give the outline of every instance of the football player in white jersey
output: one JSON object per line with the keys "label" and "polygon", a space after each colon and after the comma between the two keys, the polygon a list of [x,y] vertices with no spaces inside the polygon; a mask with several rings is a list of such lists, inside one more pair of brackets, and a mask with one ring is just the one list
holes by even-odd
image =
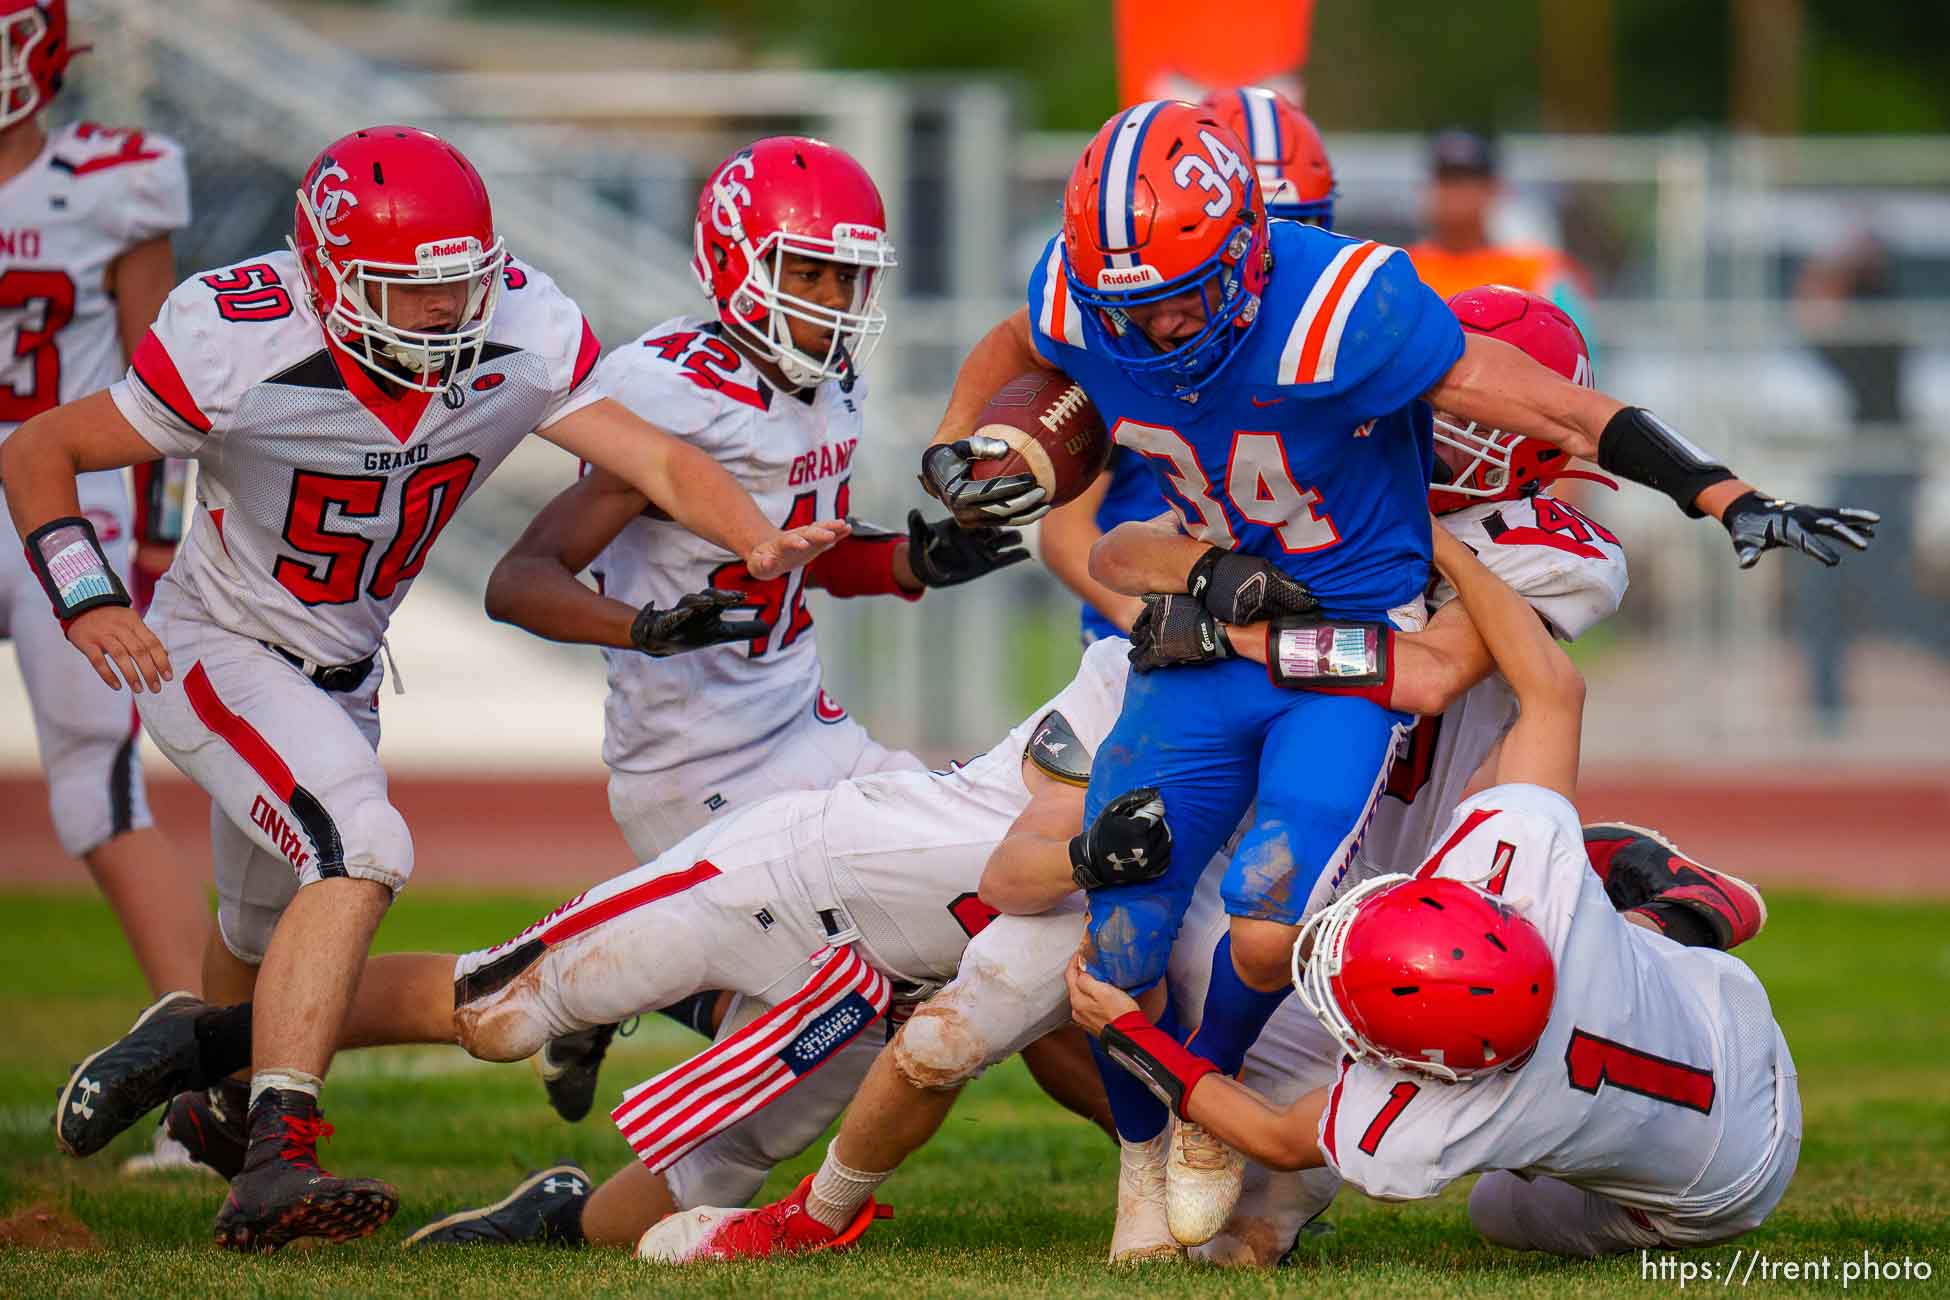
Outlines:
{"label": "football player in white jersey", "polygon": [[1463,802],[1434,852],[1413,875],[1380,876],[1360,884],[1310,918],[1294,948],[1294,977],[1300,1000],[1347,1055],[1334,1081],[1282,1106],[1225,1077],[1150,1024],[1131,997],[1072,966],[1071,991],[1076,1018],[1179,1115],[1276,1169],[1330,1167],[1370,1195],[1392,1200],[1429,1198],[1458,1177],[1482,1173],[1469,1198],[1471,1221],[1492,1243],[1575,1256],[1727,1242],[1763,1222],[1791,1180],[1802,1135],[1794,1065],[1760,983],[1743,963],[1716,950],[1750,936],[1766,916],[1757,890],[1724,874],[1713,881],[1746,924],[1729,935],[1697,925],[1678,943],[1643,911],[1617,912],[1592,868],[1574,806],[1585,685],[1531,608],[1480,564],[1460,539],[1436,529],[1434,562],[1459,593],[1521,708],[1498,753],[1495,786]]}
{"label": "football player in white jersey", "polygon": [[[824,789],[851,775],[924,766],[914,755],[881,747],[825,690],[806,590],[817,587],[838,596],[893,594],[909,599],[1027,558],[1015,531],[926,524],[917,510],[901,535],[859,530],[803,570],[755,579],[738,556],[674,523],[621,476],[593,468],[547,506],[493,572],[486,594],[488,613],[549,639],[603,646],[608,672],[604,751],[612,813],[639,861],[650,861],[706,822],[783,790]],[[878,299],[895,262],[881,196],[867,171],[849,154],[820,140],[790,136],[761,139],[733,153],[706,178],[695,219],[693,272],[714,310],[666,320],[607,356],[596,377],[612,398],[723,464],[780,526],[846,516],[868,385],[862,372],[887,323]],[[546,1048],[536,1060],[558,1113],[573,1121],[587,1114],[613,1027],[603,1026]],[[698,633],[722,642],[678,657],[658,657],[645,640],[644,614],[704,590]],[[726,619],[715,612],[733,602],[754,608],[752,617]],[[594,591],[577,578],[586,567],[597,579]]]}
{"label": "football player in white jersey", "polygon": [[[390,616],[465,496],[531,431],[627,476],[677,519],[728,546],[760,577],[776,576],[845,534],[840,522],[780,531],[712,459],[633,416],[590,381],[600,348],[577,307],[540,271],[507,255],[477,172],[447,141],[408,126],[359,130],[329,145],[307,171],[296,201],[292,249],[192,277],[172,293],[119,384],[30,419],[0,449],[13,520],[70,640],[108,684],[128,683],[151,738],[212,796],[220,939],[205,962],[208,992],[257,998],[248,1151],[215,1226],[218,1241],[233,1248],[274,1249],[297,1235],[344,1240],[371,1232],[397,1209],[394,1190],[373,1180],[335,1178],[317,1167],[318,1092],[378,920],[412,871],[412,843],[377,760],[379,652]],[[154,460],[168,453],[197,459],[199,511],[144,623],[76,501],[76,474]],[[105,1109],[92,1103],[106,1064],[85,1061],[57,1103],[58,1142],[75,1156],[96,1150]],[[171,995],[143,1014],[187,1032],[186,995]]]}
{"label": "football player in white jersey", "polygon": [[[1142,795],[1120,801],[1080,834],[1087,759],[1117,717],[1126,678],[1126,642],[1110,638],[1088,651],[1074,681],[984,755],[944,771],[894,770],[847,779],[824,791],[785,792],[712,821],[652,862],[583,893],[505,943],[464,955],[386,954],[370,960],[346,1029],[346,1043],[452,1042],[487,1060],[521,1060],[552,1038],[666,1006],[706,988],[738,992],[756,1015],[728,1024],[714,1048],[628,1095],[614,1116],[641,1156],[592,1194],[583,1171],[567,1165],[537,1173],[500,1204],[450,1217],[415,1234],[412,1243],[572,1240],[628,1247],[673,1208],[747,1201],[774,1166],[812,1143],[849,1101],[884,1038],[864,1032],[895,1002],[913,1001],[954,976],[966,946],[996,914],[977,894],[986,867],[1001,861],[1071,894],[1082,884],[1136,878],[1169,862],[1160,804]],[[97,1060],[108,1064],[95,1105],[119,1129],[181,1089],[204,1086],[251,1052],[250,1008],[185,1004],[190,1032],[159,1069],[122,1067],[156,1060],[168,1028],[142,1024]],[[1060,960],[1047,977],[1060,990]],[[649,1108],[666,1089],[673,1103]]]}
{"label": "football player in white jersey", "polygon": [[[66,0],[0,0],[0,357],[0,443],[24,420],[114,383],[175,281],[170,236],[189,220],[189,181],[179,146],[152,133],[80,123],[46,131],[39,116],[56,95],[71,55]],[[0,637],[15,645],[47,773],[51,814],[63,850],[83,860],[113,909],[153,993],[198,985],[207,912],[195,880],[152,824],[137,747],[135,721],[125,699],[102,685],[67,645],[9,521],[0,519]],[[134,511],[125,475],[117,469],[85,474],[76,482],[79,506],[95,525],[110,563],[138,591],[165,565],[180,531],[183,462],[155,462],[140,471]]]}

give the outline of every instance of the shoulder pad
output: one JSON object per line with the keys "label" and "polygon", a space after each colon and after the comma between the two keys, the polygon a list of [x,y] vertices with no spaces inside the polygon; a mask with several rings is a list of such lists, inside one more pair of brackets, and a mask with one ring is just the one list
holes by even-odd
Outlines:
{"label": "shoulder pad", "polygon": [[1077,736],[1072,726],[1059,710],[1052,709],[1037,722],[1025,750],[1025,755],[1039,770],[1056,780],[1075,787],[1088,786],[1092,754]]}

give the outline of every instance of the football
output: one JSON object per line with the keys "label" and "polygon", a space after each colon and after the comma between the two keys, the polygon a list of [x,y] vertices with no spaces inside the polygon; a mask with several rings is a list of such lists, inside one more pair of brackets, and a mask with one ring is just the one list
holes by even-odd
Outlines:
{"label": "football", "polygon": [[975,433],[1004,440],[1013,450],[1004,458],[974,461],[970,477],[977,480],[1023,473],[1033,474],[1054,506],[1070,502],[1084,491],[1107,463],[1112,446],[1100,415],[1079,385],[1061,372],[1039,369],[1020,375],[1003,386],[986,403],[977,417]]}

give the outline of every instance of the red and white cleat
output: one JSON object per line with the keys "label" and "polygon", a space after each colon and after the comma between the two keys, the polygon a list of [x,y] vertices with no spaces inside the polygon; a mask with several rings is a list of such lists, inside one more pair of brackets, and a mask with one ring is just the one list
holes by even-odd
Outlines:
{"label": "red and white cleat", "polygon": [[891,1217],[891,1209],[869,1199],[846,1227],[836,1232],[813,1217],[804,1207],[813,1179],[808,1175],[788,1198],[753,1209],[702,1207],[670,1214],[640,1237],[636,1251],[638,1259],[668,1263],[686,1263],[766,1258],[848,1248],[861,1236],[875,1219]]}

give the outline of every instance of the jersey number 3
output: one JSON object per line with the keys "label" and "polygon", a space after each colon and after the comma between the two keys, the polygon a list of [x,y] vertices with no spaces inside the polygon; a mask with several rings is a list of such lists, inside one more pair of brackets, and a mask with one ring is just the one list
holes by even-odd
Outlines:
{"label": "jersey number 3", "polygon": [[56,342],[57,334],[71,321],[76,303],[76,285],[67,274],[59,270],[16,268],[0,274],[0,313],[19,312],[13,355],[16,360],[26,360],[24,386],[0,380],[0,422],[18,423],[55,407],[60,399],[61,358]]}
{"label": "jersey number 3", "polygon": [[[340,520],[378,517],[391,482],[386,476],[340,476],[299,470],[294,474],[291,501],[283,534],[286,544],[314,559],[278,556],[272,574],[289,591],[308,606],[346,604],[358,599],[367,558],[377,539],[329,527],[334,507]],[[457,510],[480,462],[476,456],[468,454],[416,468],[401,484],[398,512],[399,525],[365,589],[376,600],[390,600],[400,585],[418,575],[436,539]]]}

